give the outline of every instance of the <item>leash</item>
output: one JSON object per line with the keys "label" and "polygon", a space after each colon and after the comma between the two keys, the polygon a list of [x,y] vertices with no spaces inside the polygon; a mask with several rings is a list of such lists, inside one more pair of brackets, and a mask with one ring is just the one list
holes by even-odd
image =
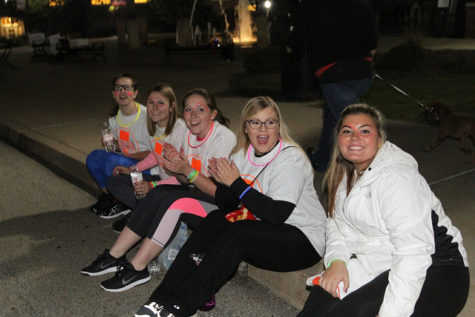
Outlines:
{"label": "leash", "polygon": [[379,79],[389,86],[403,95],[407,97],[418,104],[419,106],[428,111],[432,111],[432,109],[426,106],[421,102],[415,98],[411,96],[407,93],[393,84],[389,82],[382,78],[379,74],[375,73],[375,77]]}

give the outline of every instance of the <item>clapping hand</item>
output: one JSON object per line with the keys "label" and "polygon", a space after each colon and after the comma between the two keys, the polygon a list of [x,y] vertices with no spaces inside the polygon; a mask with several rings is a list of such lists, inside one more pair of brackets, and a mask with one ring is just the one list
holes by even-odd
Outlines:
{"label": "clapping hand", "polygon": [[229,162],[226,158],[213,158],[208,161],[208,169],[210,173],[216,181],[225,185],[229,187],[236,179],[240,177],[240,173],[239,170],[233,161]]}
{"label": "clapping hand", "polygon": [[172,145],[168,145],[170,146],[165,146],[163,151],[164,163],[163,165],[166,170],[171,172],[175,174],[188,175],[192,168],[186,158],[183,148],[181,148],[179,153]]}

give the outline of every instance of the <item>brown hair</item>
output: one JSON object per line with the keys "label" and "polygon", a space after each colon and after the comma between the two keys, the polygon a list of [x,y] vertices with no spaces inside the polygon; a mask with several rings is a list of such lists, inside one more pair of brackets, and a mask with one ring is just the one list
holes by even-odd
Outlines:
{"label": "brown hair", "polygon": [[211,111],[216,110],[217,112],[217,116],[216,114],[215,120],[227,127],[229,127],[230,121],[229,119],[224,116],[222,112],[218,107],[215,99],[213,95],[212,95],[206,90],[202,88],[195,88],[188,91],[183,98],[182,107],[183,107],[182,111],[184,109],[187,98],[191,96],[192,95],[198,95],[204,98],[208,107]]}
{"label": "brown hair", "polygon": [[[173,88],[169,85],[164,83],[156,83],[147,93],[147,100],[152,92],[156,92],[160,93],[168,99],[170,110],[171,108],[170,114],[169,114],[165,131],[165,136],[169,135],[172,131],[177,120],[178,116],[178,111],[177,107],[176,98]],[[152,121],[152,119],[147,115],[147,127],[149,132],[151,136],[154,136],[156,132],[156,123]]]}
{"label": "brown hair", "polygon": [[[123,73],[119,74],[112,79],[112,86],[114,86],[115,85],[117,80],[121,78],[127,78],[131,80],[132,82],[132,86],[134,87],[134,91],[138,91],[138,81],[134,75],[127,73]],[[116,104],[112,107],[114,108],[109,112],[108,116],[110,117],[114,117],[117,114],[119,110],[119,106]]]}
{"label": "brown hair", "polygon": [[378,135],[380,138],[380,144],[383,144],[387,138],[386,132],[384,130],[384,118],[380,111],[375,108],[363,103],[349,105],[342,112],[334,131],[334,141],[332,155],[329,167],[323,179],[323,186],[328,188],[328,212],[330,217],[333,217],[336,197],[336,193],[340,183],[345,175],[347,176],[347,193],[348,195],[354,185],[355,177],[355,169],[352,163],[344,159],[340,151],[338,144],[338,135],[343,121],[348,115],[359,114],[364,114],[369,116],[373,121],[377,130]]}

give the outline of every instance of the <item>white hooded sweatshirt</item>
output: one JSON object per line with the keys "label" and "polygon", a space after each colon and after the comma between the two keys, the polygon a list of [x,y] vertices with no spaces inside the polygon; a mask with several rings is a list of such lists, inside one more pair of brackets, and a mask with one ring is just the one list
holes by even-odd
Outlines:
{"label": "white hooded sweatshirt", "polygon": [[[468,265],[466,252],[463,246],[461,234],[445,214],[441,204],[419,172],[417,163],[413,157],[390,142],[386,141],[362,176],[355,183],[348,196],[346,192],[346,177],[343,178],[337,191],[333,218],[328,218],[326,227],[327,247],[324,259],[327,268],[333,260],[339,259],[344,261],[347,265],[350,281],[348,292],[352,292],[385,271],[389,270],[389,281],[379,313],[383,317],[402,317],[411,315],[425,279],[427,269],[432,265]],[[438,234],[446,229],[444,237],[435,239],[434,230]]]}

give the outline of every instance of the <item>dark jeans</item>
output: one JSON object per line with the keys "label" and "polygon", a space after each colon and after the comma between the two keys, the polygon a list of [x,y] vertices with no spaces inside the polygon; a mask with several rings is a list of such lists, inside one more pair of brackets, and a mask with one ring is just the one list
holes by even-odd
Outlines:
{"label": "dark jeans", "polygon": [[[317,263],[321,258],[304,234],[296,227],[286,224],[276,226],[259,221],[248,220],[231,223],[227,221],[222,211],[217,210],[210,213],[190,237],[180,251],[162,282],[151,296],[150,301],[154,301],[164,305],[171,312],[177,316],[189,316],[194,314],[198,308],[204,305],[235,273],[241,261],[245,261],[254,266],[267,270],[283,272],[299,270],[309,267]],[[194,261],[189,256],[194,253],[206,255],[200,265],[196,266]]]}
{"label": "dark jeans", "polygon": [[[470,283],[470,278],[468,268],[463,266],[431,266],[428,270],[419,298],[416,303],[413,317],[454,317],[461,312],[466,302],[468,295]],[[333,297],[319,286],[313,287],[303,309],[296,317],[316,317],[320,316],[329,317],[375,317],[378,313],[383,300],[385,290],[388,284],[388,278],[389,270],[378,276],[373,280],[347,296],[340,300]]]}
{"label": "dark jeans", "polygon": [[312,164],[317,171],[323,171],[327,168],[331,155],[334,138],[333,139],[334,129],[342,111],[349,105],[358,103],[361,95],[368,90],[372,82],[372,77],[369,77],[358,80],[321,84],[321,89],[326,101],[326,106],[324,110],[323,125],[318,150],[312,155],[311,160]]}

